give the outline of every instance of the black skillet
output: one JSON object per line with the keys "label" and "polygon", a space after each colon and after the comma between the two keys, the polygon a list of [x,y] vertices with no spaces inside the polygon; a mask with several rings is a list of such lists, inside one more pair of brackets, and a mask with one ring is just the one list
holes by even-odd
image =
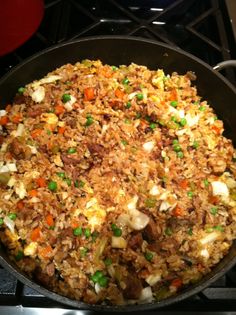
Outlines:
{"label": "black skillet", "polygon": [[[154,41],[139,38],[108,36],[102,36],[100,37],[90,37],[58,45],[43,51],[35,55],[22,63],[13,69],[0,80],[0,103],[2,108],[12,100],[18,88],[36,79],[40,78],[61,65],[68,63],[74,63],[83,59],[99,59],[108,64],[113,65],[128,64],[132,62],[144,65],[152,69],[163,68],[166,74],[170,74],[175,71],[182,75],[188,71],[193,71],[197,76],[195,83],[198,89],[198,94],[208,101],[210,105],[214,108],[219,118],[223,120],[225,125],[225,135],[233,140],[236,145],[236,90],[225,78],[199,59],[179,49]],[[50,291],[41,286],[30,279],[20,271],[14,263],[10,261],[3,249],[0,249],[0,262],[2,266],[13,274],[16,278],[45,296],[64,304],[79,309],[86,309],[98,311],[138,311],[158,308],[172,304],[187,298],[201,291],[232,268],[236,262],[236,242],[234,242],[229,252],[216,267],[199,282],[187,288],[174,296],[162,301],[149,304],[121,306],[90,305],[66,298]]]}

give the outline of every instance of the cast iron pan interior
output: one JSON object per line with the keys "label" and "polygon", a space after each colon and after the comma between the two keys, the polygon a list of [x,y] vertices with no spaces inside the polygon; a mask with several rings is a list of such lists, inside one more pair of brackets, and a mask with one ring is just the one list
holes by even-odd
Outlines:
{"label": "cast iron pan interior", "polygon": [[[113,65],[128,64],[132,62],[139,64],[145,65],[152,69],[163,68],[166,74],[170,74],[175,71],[182,75],[188,71],[194,71],[198,79],[194,82],[198,89],[198,94],[208,101],[215,110],[219,118],[223,120],[225,125],[225,135],[233,140],[236,145],[236,109],[235,111],[236,90],[224,77],[214,71],[211,67],[195,57],[179,49],[154,41],[138,38],[114,36],[103,36],[101,37],[90,37],[52,47],[39,53],[28,59],[13,69],[0,80],[0,104],[2,108],[11,101],[18,88],[36,79],[39,79],[54,69],[67,63],[74,63],[83,59],[99,59],[103,62]],[[8,258],[3,249],[0,249],[0,263],[17,278],[24,283],[44,295],[61,303],[80,309],[87,309],[99,311],[138,311],[159,308],[180,301],[197,293],[204,289],[230,269],[236,262],[236,244],[235,241],[229,252],[214,269],[199,282],[191,286],[174,296],[162,301],[149,304],[122,306],[117,307],[113,306],[90,305],[63,297],[48,290],[34,282],[22,273]]]}

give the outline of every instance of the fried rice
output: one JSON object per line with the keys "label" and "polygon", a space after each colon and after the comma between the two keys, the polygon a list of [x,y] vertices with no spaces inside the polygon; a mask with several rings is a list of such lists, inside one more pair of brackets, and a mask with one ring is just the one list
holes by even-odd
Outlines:
{"label": "fried rice", "polygon": [[166,298],[198,281],[206,274],[226,255],[236,236],[236,155],[231,141],[223,136],[223,125],[207,102],[198,96],[196,87],[191,83],[196,77],[191,71],[182,76],[176,73],[166,74],[160,69],[154,71],[136,64],[116,66],[103,65],[101,61],[84,60],[73,65],[67,64],[50,73],[46,77],[20,88],[13,102],[0,112],[0,239],[10,258],[30,277],[47,288],[64,296],[91,304],[119,305],[150,302]]}

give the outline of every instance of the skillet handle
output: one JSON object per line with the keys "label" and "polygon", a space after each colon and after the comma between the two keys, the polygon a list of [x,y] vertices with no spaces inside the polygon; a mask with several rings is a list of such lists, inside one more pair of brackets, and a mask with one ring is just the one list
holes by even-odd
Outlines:
{"label": "skillet handle", "polygon": [[217,71],[221,71],[223,69],[227,67],[236,67],[236,60],[226,60],[228,61],[224,61],[219,63],[215,66],[212,68]]}

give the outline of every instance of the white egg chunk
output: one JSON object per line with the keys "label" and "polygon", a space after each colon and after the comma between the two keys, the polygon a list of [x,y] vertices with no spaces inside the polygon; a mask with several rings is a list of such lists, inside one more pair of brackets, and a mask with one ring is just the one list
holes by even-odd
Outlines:
{"label": "white egg chunk", "polygon": [[24,255],[27,256],[31,256],[35,255],[36,252],[38,247],[38,243],[36,242],[32,242],[24,248]]}
{"label": "white egg chunk", "polygon": [[148,224],[150,219],[149,218],[147,215],[138,210],[134,209],[129,211],[129,225],[132,229],[137,230],[141,230],[145,228]]}
{"label": "white egg chunk", "polygon": [[218,181],[214,181],[211,183],[212,187],[212,192],[214,196],[219,195],[226,197],[230,196],[229,195],[229,191],[227,186],[224,182]]}
{"label": "white egg chunk", "polygon": [[151,141],[147,142],[143,144],[143,148],[146,152],[150,153],[154,148],[154,144],[155,145],[154,141]]}
{"label": "white egg chunk", "polygon": [[160,192],[160,191],[157,185],[154,185],[150,190],[150,192],[149,190],[150,195],[155,196],[161,193]]}
{"label": "white egg chunk", "polygon": [[39,103],[43,101],[45,97],[45,88],[41,86],[37,87],[31,95],[32,100],[37,103]]}
{"label": "white egg chunk", "polygon": [[185,118],[187,121],[188,126],[191,127],[197,124],[198,124],[199,119],[200,117],[198,115],[192,116],[189,114],[188,113],[185,117]]}
{"label": "white egg chunk", "polygon": [[14,135],[16,137],[21,137],[23,135],[24,131],[24,125],[22,124],[18,124],[17,129]]}
{"label": "white egg chunk", "polygon": [[27,194],[27,192],[23,183],[24,182],[18,182],[17,184],[16,182],[15,188],[14,186],[16,194],[18,195],[20,199],[24,199],[24,198]]}

